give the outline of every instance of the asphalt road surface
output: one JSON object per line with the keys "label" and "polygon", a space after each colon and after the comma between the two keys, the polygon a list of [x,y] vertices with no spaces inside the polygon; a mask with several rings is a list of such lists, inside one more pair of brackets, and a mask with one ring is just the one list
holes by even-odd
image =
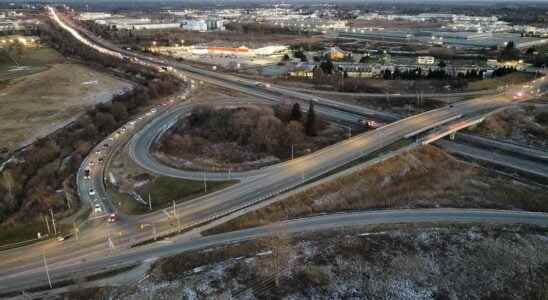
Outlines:
{"label": "asphalt road surface", "polygon": [[[79,274],[88,274],[106,269],[171,255],[186,251],[216,246],[224,244],[256,239],[282,232],[289,233],[296,233],[316,231],[324,231],[339,228],[378,224],[439,222],[462,223],[530,224],[544,227],[548,226],[548,215],[544,213],[539,213],[512,211],[449,209],[419,209],[415,210],[394,210],[348,213],[326,215],[280,222],[266,226],[248,229],[222,234],[191,239],[176,240],[172,242],[164,243],[160,242],[143,247],[135,248],[125,251],[114,251],[101,257],[90,257],[84,261],[80,260],[68,262],[61,265],[50,265],[49,269],[52,280],[57,281],[69,278],[77,278]],[[44,267],[33,267],[24,272],[0,276],[0,293],[27,289],[32,286],[47,286],[47,280]]]}
{"label": "asphalt road surface", "polygon": [[[46,249],[51,275],[54,280],[129,263],[176,253],[186,250],[200,248],[264,236],[278,230],[297,232],[367,224],[443,221],[454,222],[492,222],[536,224],[546,227],[548,220],[546,214],[522,212],[507,212],[441,209],[437,210],[417,210],[362,212],[354,214],[340,214],[295,220],[269,226],[190,240],[183,240],[169,244],[156,244],[134,248],[128,248],[134,243],[151,237],[151,230],[139,230],[135,228],[101,223],[82,233],[78,240],[74,239],[59,243],[51,241],[0,253],[0,288],[2,292],[27,288],[46,283],[43,265],[42,249]],[[235,186],[177,205],[176,210],[180,226],[184,228],[205,222],[267,198],[309,181],[365,155],[372,153],[406,137],[410,137],[460,117],[481,113],[529,99],[533,95],[525,94],[524,88],[518,87],[496,96],[478,98],[421,114],[392,123],[376,130],[359,135],[306,156],[301,157],[274,168],[266,174],[248,179]],[[326,107],[332,107],[342,111],[347,109],[366,114],[376,113],[366,109],[291,91],[269,90],[258,88],[255,83],[237,78],[180,64],[173,64],[174,74],[182,77],[184,73],[192,73],[192,77],[223,84],[247,93],[264,93],[263,97],[275,101],[280,97],[277,93],[309,101],[314,101]],[[173,225],[173,220],[167,221],[164,212],[154,212],[140,217],[135,221],[166,228]],[[87,45],[110,55],[123,56],[118,52],[107,49],[86,40]],[[52,17],[73,35],[76,31],[60,21],[51,10]],[[163,60],[147,58],[143,64],[167,64]],[[544,92],[545,82],[541,80],[532,85]],[[146,146],[153,135],[142,134]],[[167,125],[159,118],[154,120],[159,127]],[[144,165],[153,169],[146,161],[141,161]]]}

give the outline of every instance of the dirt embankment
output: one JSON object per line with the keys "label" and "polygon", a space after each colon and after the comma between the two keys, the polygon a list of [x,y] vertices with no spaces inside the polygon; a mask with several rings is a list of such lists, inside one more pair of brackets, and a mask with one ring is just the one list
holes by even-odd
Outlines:
{"label": "dirt embankment", "polygon": [[487,137],[509,141],[514,143],[536,147],[542,149],[548,149],[548,101],[547,104],[538,106],[534,105],[516,107],[510,108],[489,117],[475,128],[470,131]]}

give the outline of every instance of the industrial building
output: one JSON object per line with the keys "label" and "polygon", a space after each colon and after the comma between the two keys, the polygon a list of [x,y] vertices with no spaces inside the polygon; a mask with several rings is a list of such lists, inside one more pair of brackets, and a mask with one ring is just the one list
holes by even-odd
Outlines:
{"label": "industrial building", "polygon": [[86,13],[81,13],[78,18],[80,20],[84,21],[88,21],[92,20],[92,21],[101,19],[105,19],[113,17],[113,15],[109,13],[99,12],[84,12]]}

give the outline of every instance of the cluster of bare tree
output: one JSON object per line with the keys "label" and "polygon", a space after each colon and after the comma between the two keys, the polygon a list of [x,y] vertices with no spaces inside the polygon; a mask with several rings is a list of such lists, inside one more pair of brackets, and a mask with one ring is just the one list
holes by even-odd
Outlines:
{"label": "cluster of bare tree", "polygon": [[[199,154],[206,153],[205,149],[212,143],[235,143],[241,151],[260,153],[267,153],[283,159],[289,157],[291,145],[297,146],[303,143],[306,135],[315,137],[318,125],[312,105],[306,118],[303,118],[299,105],[295,103],[292,108],[279,106],[274,109],[267,107],[249,106],[232,109],[223,108],[218,109],[208,106],[199,106],[194,109],[188,119],[181,120],[172,135],[168,136],[161,141],[161,150],[172,155],[177,155],[182,153]],[[223,157],[216,158],[232,162],[240,162],[247,157],[224,148]]]}

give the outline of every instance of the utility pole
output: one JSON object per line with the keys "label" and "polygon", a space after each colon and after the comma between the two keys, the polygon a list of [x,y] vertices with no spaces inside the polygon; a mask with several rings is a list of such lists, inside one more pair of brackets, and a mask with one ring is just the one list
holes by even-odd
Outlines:
{"label": "utility pole", "polygon": [[231,168],[229,168],[228,171],[228,178],[230,181],[231,177]]}
{"label": "utility pole", "polygon": [[291,153],[291,160],[295,159],[294,158],[294,146],[295,145],[291,144],[291,151],[290,149]]}
{"label": "utility pole", "polygon": [[53,288],[50,276],[48,267],[46,258],[45,249],[43,251],[43,261],[45,269],[46,274],[48,281],[50,289],[52,289]]}
{"label": "utility pole", "polygon": [[148,198],[149,210],[152,210],[151,197],[150,191],[148,194]]}
{"label": "utility pole", "polygon": [[204,191],[204,193],[207,193],[207,188],[206,175],[206,171],[204,171],[203,174]]}
{"label": "utility pole", "polygon": [[177,230],[180,231],[180,222],[176,209],[175,200],[173,200],[173,212],[175,219],[176,217],[177,225]]}
{"label": "utility pole", "polygon": [[51,208],[50,207],[50,212],[52,220],[52,222],[53,230],[55,235],[57,234],[55,222],[53,212]]}

